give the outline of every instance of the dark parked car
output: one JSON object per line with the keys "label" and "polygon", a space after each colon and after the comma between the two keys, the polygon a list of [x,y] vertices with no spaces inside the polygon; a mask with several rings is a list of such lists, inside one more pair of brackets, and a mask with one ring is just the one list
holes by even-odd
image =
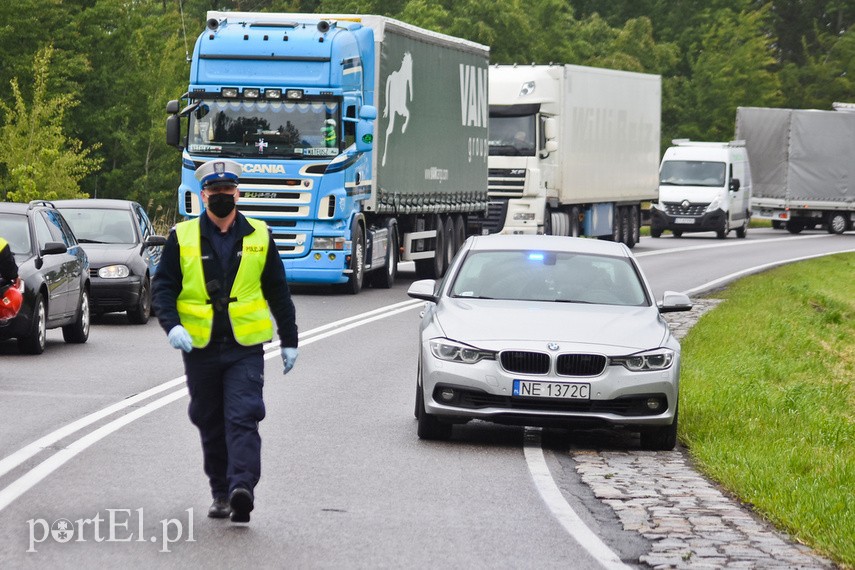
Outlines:
{"label": "dark parked car", "polygon": [[54,205],[62,212],[90,259],[91,305],[94,314],[126,311],[130,323],[145,324],[151,315],[151,280],[158,264],[166,238],[155,234],[153,226],[143,207],[135,201],[106,199],[57,200]]}
{"label": "dark parked car", "polygon": [[22,308],[16,317],[0,323],[0,339],[16,338],[20,351],[37,355],[43,352],[46,344],[46,330],[61,327],[65,341],[69,343],[83,343],[88,340],[90,319],[89,306],[89,264],[87,256],[60,212],[50,202],[36,201],[29,204],[11,203],[0,203],[0,233],[8,242],[18,265],[20,277],[24,284],[24,298]]}

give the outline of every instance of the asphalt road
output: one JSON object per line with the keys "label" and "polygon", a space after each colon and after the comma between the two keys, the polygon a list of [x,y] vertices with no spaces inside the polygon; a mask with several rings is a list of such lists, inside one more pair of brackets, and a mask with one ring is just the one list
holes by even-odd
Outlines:
{"label": "asphalt road", "polygon": [[[109,315],[94,323],[86,345],[64,345],[60,331],[49,331],[46,353],[37,357],[19,355],[14,341],[0,342],[0,567],[194,567],[365,568],[388,567],[494,567],[591,568],[609,566],[608,553],[632,564],[650,546],[635,533],[624,531],[611,510],[598,501],[562,460],[562,450],[573,444],[560,432],[543,432],[543,441],[526,441],[526,430],[476,422],[457,428],[451,442],[422,442],[416,438],[413,411],[419,305],[405,295],[415,275],[404,271],[393,290],[364,290],[358,297],[298,288],[294,294],[301,334],[301,353],[294,371],[283,378],[277,349],[271,349],[265,372],[267,417],[261,424],[263,477],[256,491],[256,508],[248,527],[206,518],[210,498],[202,468],[198,434],[187,418],[181,360],[154,319],[142,327],[128,324],[123,315]],[[721,280],[771,264],[855,248],[855,236],[807,232],[798,236],[771,230],[751,230],[746,240],[716,240],[712,234],[643,240],[634,250],[658,298],[666,289],[694,293],[721,286]],[[563,515],[569,508],[577,515],[580,532],[598,536],[607,552],[592,550],[586,534],[574,536]],[[533,458],[541,458],[546,474],[533,472]],[[553,486],[558,495],[544,495],[544,484]],[[596,439],[582,439],[582,445],[597,445]]]}

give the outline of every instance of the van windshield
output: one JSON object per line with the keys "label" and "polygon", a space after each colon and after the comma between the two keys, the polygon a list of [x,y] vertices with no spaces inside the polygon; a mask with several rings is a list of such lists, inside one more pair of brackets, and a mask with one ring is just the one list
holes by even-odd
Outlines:
{"label": "van windshield", "polygon": [[660,171],[660,185],[714,187],[724,187],[726,174],[726,164],[722,162],[702,161],[664,161]]}

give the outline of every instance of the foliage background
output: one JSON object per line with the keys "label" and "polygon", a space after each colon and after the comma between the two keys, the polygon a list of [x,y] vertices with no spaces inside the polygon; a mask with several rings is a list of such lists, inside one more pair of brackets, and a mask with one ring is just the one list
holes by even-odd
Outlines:
{"label": "foliage background", "polygon": [[0,147],[0,200],[76,196],[127,198],[142,202],[158,217],[174,216],[181,155],[165,144],[165,103],[184,94],[190,69],[186,59],[204,25],[207,10],[273,11],[384,14],[416,25],[490,45],[492,63],[569,63],[661,74],[663,78],[663,148],[675,137],[725,141],[733,137],[736,106],[767,106],[830,109],[833,101],[855,101],[855,2],[846,0],[493,0],[150,0],[21,0],[0,3],[0,86],[5,95],[0,106],[0,127],[5,135]]}

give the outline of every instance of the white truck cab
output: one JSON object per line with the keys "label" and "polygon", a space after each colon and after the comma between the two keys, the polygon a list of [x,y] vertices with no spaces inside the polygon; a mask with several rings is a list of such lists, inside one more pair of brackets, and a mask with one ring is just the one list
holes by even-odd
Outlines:
{"label": "white truck cab", "polygon": [[731,230],[735,230],[738,238],[746,237],[750,216],[750,203],[752,186],[749,161],[744,141],[718,142],[699,142],[676,138],[664,154],[660,167],[659,200],[651,205],[651,236],[658,239],[665,230],[670,230],[675,237],[679,237],[685,232],[715,232],[719,239],[724,239]]}

